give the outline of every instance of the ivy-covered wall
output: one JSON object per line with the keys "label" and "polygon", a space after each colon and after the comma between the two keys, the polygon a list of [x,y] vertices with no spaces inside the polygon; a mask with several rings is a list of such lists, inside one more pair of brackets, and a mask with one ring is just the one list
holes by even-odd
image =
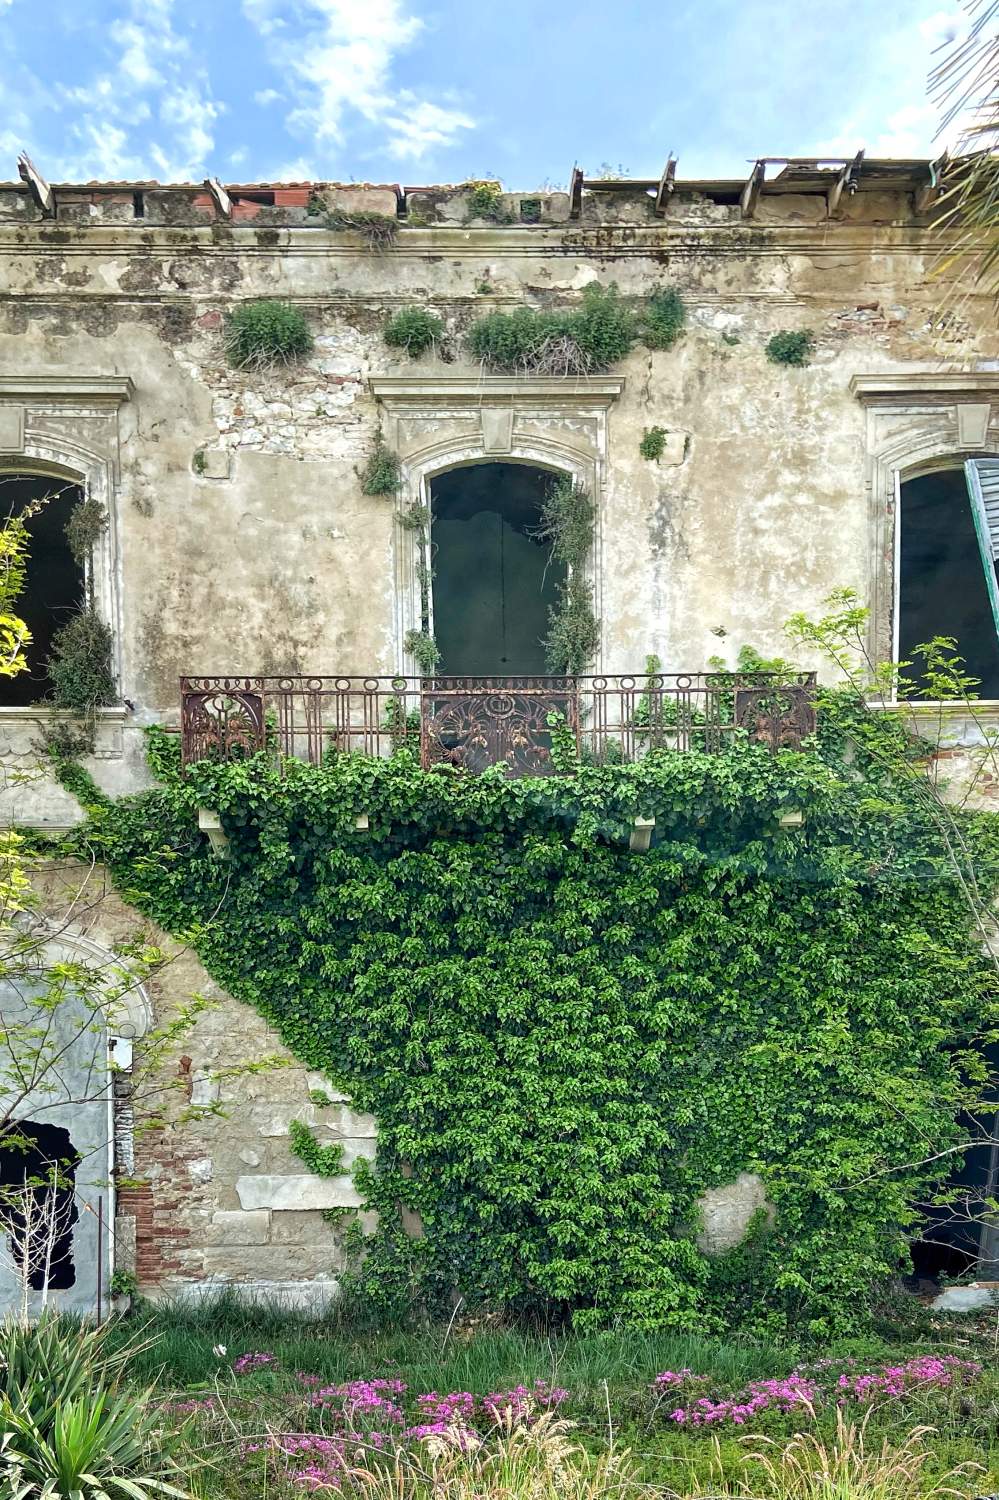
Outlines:
{"label": "ivy-covered wall", "polygon": [[[865,761],[862,732],[833,696],[824,714],[824,753],[770,753],[744,744],[720,755],[654,753],[635,766],[577,766],[562,745],[563,775],[539,781],[421,771],[405,750],[382,762],[349,755],[321,767],[201,764],[180,775],[169,740],[152,735],[156,789],[109,804],[71,767],[63,774],[90,808],[90,824],[76,837],[105,860],[127,898],[174,933],[188,932],[213,980],[273,1024],[300,1063],[325,1075],[379,1121],[378,1161],[354,1169],[360,1198],[380,1216],[355,1263],[358,1287],[386,1312],[450,1308],[454,1297],[593,1324],[616,1318],[637,1326],[709,1327],[736,1317],[769,1327],[803,1319],[817,1331],[855,1321],[876,1288],[903,1267],[917,1209],[954,1158],[928,1160],[957,1141],[956,1113],[979,1095],[983,1046],[995,1020],[994,969],[984,962],[945,852],[919,798]],[[777,1212],[738,1249],[712,1262],[697,1249],[698,1197],[746,1172],[759,1173]],[[230,845],[221,859],[196,830],[199,806],[219,811]],[[991,819],[968,815],[963,836],[981,844],[980,876],[991,880]],[[657,819],[652,850],[634,854],[627,838],[636,815]],[[421,1215],[423,1238],[405,1234],[402,1209]],[[802,826],[781,827],[780,814],[802,810]]]}

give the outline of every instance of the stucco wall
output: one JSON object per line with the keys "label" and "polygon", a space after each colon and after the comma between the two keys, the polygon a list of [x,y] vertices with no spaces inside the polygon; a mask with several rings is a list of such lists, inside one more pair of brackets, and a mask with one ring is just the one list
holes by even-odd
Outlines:
{"label": "stucco wall", "polygon": [[[462,329],[493,308],[571,303],[590,282],[615,283],[630,297],[672,284],[687,301],[688,329],[672,351],[637,349],[613,371],[624,385],[607,403],[599,434],[578,440],[596,477],[600,515],[596,568],[603,633],[600,670],[638,670],[653,651],[670,671],[700,669],[712,654],[750,642],[767,652],[783,649],[782,622],[794,610],[816,611],[830,587],[848,585],[873,602],[891,554],[887,494],[871,492],[872,416],[849,386],[853,376],[958,369],[993,369],[999,347],[983,302],[941,320],[939,287],[929,272],[939,246],[905,194],[859,193],[826,221],[823,198],[764,197],[752,222],[737,207],[678,192],[664,221],[651,218],[648,195],[586,198],[580,221],[568,223],[565,195],[546,197],[540,226],[465,224],[462,194],[414,195],[393,247],[375,252],[358,235],[305,226],[304,210],[268,210],[240,225],[210,223],[210,199],[147,206],[145,220],[125,222],[126,194],[85,218],[31,222],[23,194],[0,191],[0,369],[19,373],[0,387],[0,468],[23,465],[8,412],[22,410],[25,454],[82,449],[105,464],[113,524],[104,571],[120,652],[121,694],[134,707],[107,729],[95,772],[113,790],[142,780],[135,726],[177,719],[177,679],[182,673],[391,672],[406,666],[398,610],[398,538],[391,501],[360,494],[359,474],[379,422],[393,426],[371,387],[372,376],[401,375],[417,383],[483,375],[461,350]],[[233,303],[260,295],[287,298],[307,312],[317,347],[304,366],[251,375],[230,369],[223,354],[223,318]],[[436,309],[449,328],[448,348],[415,361],[387,349],[380,332],[391,311],[413,301]],[[808,327],[817,335],[815,362],[803,371],[769,365],[762,346],[776,329]],[[47,387],[66,375],[130,377],[133,389],[122,399],[53,396]],[[571,394],[558,422],[545,409],[517,419],[537,451],[573,426]],[[37,786],[19,814],[38,822],[72,820],[67,800]],[[637,453],[644,428],[657,423],[673,436],[658,466]],[[6,732],[31,740],[22,715]]]}

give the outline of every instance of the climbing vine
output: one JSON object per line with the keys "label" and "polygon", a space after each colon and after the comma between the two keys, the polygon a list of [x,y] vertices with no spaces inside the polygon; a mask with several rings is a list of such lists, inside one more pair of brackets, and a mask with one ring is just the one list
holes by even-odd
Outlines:
{"label": "climbing vine", "polygon": [[558,675],[576,675],[586,670],[599,648],[600,628],[593,607],[593,587],[585,572],[592,551],[595,520],[594,504],[590,492],[566,474],[551,486],[542,503],[540,524],[535,533],[540,540],[550,542],[552,559],[563,564],[566,570],[566,579],[558,584],[558,602],[549,609],[549,628],[545,643],[548,670]]}
{"label": "climbing vine", "polygon": [[392,495],[398,490],[401,480],[401,472],[399,458],[384,441],[380,429],[376,436],[361,476],[361,490],[364,495]]}
{"label": "climbing vine", "polygon": [[[406,747],[385,760],[345,754],[315,766],[258,759],[180,768],[169,736],[149,738],[160,785],[115,803],[76,787],[93,811],[73,847],[104,859],[129,898],[172,932],[193,932],[212,978],[271,1022],[298,1058],[379,1118],[378,1162],[354,1170],[361,1198],[380,1215],[357,1269],[358,1285],[386,1312],[449,1310],[454,1298],[593,1324],[711,1329],[737,1305],[757,1328],[804,1321],[814,1333],[855,1327],[873,1288],[899,1270],[918,1209],[953,1162],[959,1110],[973,1106],[984,1085],[983,1040],[996,1024],[995,972],[983,960],[936,829],[907,791],[865,755],[856,700],[826,694],[819,751],[770,753],[734,733],[720,754],[651,752],[635,764],[595,767],[574,762],[571,735],[559,752],[562,775],[536,780],[424,770]],[[712,1262],[698,1250],[699,1196],[757,1171],[777,1212],[754,1239],[752,1255]],[[992,819],[960,814],[989,889],[998,884]],[[230,845],[223,863],[197,834],[197,808],[218,808]],[[628,849],[635,817],[654,817],[656,841],[646,854]],[[331,1166],[304,1125],[292,1145],[315,1170]],[[424,1238],[406,1238],[402,1209],[421,1215]],[[781,827],[786,808],[804,810],[801,827]]]}

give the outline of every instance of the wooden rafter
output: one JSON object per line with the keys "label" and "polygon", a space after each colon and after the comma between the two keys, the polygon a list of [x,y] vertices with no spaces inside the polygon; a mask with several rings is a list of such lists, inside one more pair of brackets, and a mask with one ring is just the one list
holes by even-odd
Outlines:
{"label": "wooden rafter", "polygon": [[863,147],[851,161],[846,163],[830,187],[827,196],[827,216],[833,218],[838,210],[844,191],[852,194],[856,192],[859,184],[859,177],[865,153]]}
{"label": "wooden rafter", "polygon": [[913,211],[916,216],[922,216],[927,210],[941,195],[949,156],[945,150],[940,157],[929,163],[927,180],[916,189],[913,196]]}
{"label": "wooden rafter", "polygon": [[757,159],[742,191],[740,198],[740,209],[742,218],[752,218],[765,181],[766,165],[764,161]]}
{"label": "wooden rafter", "polygon": [[671,154],[664,168],[658,186],[654,206],[654,211],[656,215],[661,217],[665,215],[667,204],[675,188],[675,177],[677,165],[677,158]]}
{"label": "wooden rafter", "polygon": [[570,178],[569,189],[569,219],[577,219],[581,216],[584,173],[581,167],[574,165]]}
{"label": "wooden rafter", "polygon": [[55,217],[56,209],[54,194],[50,184],[44,179],[25,152],[21,152],[17,158],[18,171],[22,180],[27,184],[32,197],[44,216]]}
{"label": "wooden rafter", "polygon": [[231,220],[233,212],[233,205],[228,193],[225,188],[217,177],[207,177],[203,184],[210,194],[221,217]]}

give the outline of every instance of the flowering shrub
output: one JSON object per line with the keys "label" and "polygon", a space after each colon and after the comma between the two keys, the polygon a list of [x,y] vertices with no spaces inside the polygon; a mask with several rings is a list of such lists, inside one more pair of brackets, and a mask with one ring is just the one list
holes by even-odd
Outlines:
{"label": "flowering shrub", "polygon": [[669,1410],[669,1421],[691,1428],[727,1422],[740,1426],[768,1410],[787,1412],[801,1406],[813,1411],[819,1405],[833,1401],[840,1405],[851,1399],[869,1403],[879,1397],[900,1398],[915,1390],[946,1390],[956,1385],[968,1385],[979,1377],[983,1369],[978,1363],[953,1356],[925,1355],[867,1373],[848,1370],[836,1376],[844,1361],[824,1360],[810,1366],[800,1366],[782,1379],[755,1380],[735,1394],[716,1398],[696,1393],[707,1385],[707,1377],[693,1374],[689,1369],[661,1372],[651,1384],[657,1406],[666,1398],[682,1392],[689,1399]]}
{"label": "flowering shrub", "polygon": [[274,1354],[267,1352],[251,1352],[240,1356],[233,1362],[233,1372],[238,1375],[256,1373],[265,1369],[277,1370],[279,1362]]}
{"label": "flowering shrub", "polygon": [[[428,1440],[445,1442],[449,1449],[465,1453],[478,1449],[490,1436],[532,1428],[545,1413],[553,1412],[569,1395],[565,1389],[540,1381],[479,1397],[470,1392],[439,1393],[435,1391],[410,1396],[405,1382],[395,1379],[356,1380],[325,1386],[314,1374],[298,1373],[297,1381],[307,1392],[307,1406],[321,1417],[323,1432],[272,1432],[244,1443],[240,1452],[244,1460],[263,1462],[269,1479],[309,1491],[341,1486],[348,1471],[363,1467],[373,1453],[396,1450]],[[273,1355],[241,1356],[266,1363],[274,1360]],[[199,1403],[191,1402],[190,1410],[205,1410]]]}

